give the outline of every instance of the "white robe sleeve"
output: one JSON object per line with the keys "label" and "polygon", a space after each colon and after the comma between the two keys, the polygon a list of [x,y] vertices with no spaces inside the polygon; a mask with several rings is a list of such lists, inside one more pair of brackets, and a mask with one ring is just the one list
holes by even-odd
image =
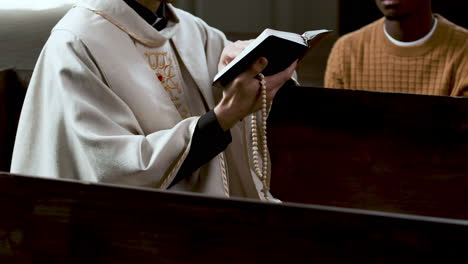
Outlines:
{"label": "white robe sleeve", "polygon": [[[163,112],[154,113],[154,122],[165,120],[161,130],[144,133],[138,118],[122,98],[106,83],[106,78],[87,48],[77,37],[67,31],[55,31],[48,41],[39,59],[26,96],[16,139],[11,172],[55,178],[69,178],[89,181],[165,188],[169,185],[183,161],[190,147],[191,138],[198,118],[191,118],[168,124]],[[135,93],[136,97],[146,95]],[[153,111],[149,106],[148,111]]]}

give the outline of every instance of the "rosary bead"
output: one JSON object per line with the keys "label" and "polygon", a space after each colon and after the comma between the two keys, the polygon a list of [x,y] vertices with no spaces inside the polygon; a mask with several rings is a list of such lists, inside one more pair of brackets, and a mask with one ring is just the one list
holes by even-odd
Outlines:
{"label": "rosary bead", "polygon": [[[272,105],[267,103],[266,88],[266,81],[263,74],[259,74],[257,77],[260,79],[262,106],[261,112],[262,114],[261,130],[259,132],[262,141],[261,144],[261,155],[259,152],[259,145],[258,140],[259,140],[257,132],[258,128],[257,117],[255,113],[253,114],[251,122],[252,149],[254,170],[259,177],[262,182],[263,186],[262,191],[266,200],[268,200],[268,196],[269,188],[267,180],[268,169],[267,136],[267,118],[269,110]],[[262,158],[262,168],[260,169],[260,163],[259,159]]]}

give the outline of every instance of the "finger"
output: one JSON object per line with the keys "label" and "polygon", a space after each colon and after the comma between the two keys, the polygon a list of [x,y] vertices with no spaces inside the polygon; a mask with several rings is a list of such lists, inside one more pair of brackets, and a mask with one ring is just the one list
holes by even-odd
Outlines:
{"label": "finger", "polygon": [[278,74],[282,75],[280,76],[286,78],[286,81],[290,79],[292,76],[298,64],[298,60],[295,60],[290,66]]}
{"label": "finger", "polygon": [[290,80],[297,66],[298,60],[294,62],[287,68],[281,72],[277,74],[270,76],[266,78],[268,90],[268,100],[271,101],[279,90],[283,86],[286,81]]}
{"label": "finger", "polygon": [[222,69],[238,56],[245,48],[247,45],[251,43],[251,39],[247,41],[237,41],[225,47],[222,52],[220,60],[218,64],[218,70]]}
{"label": "finger", "polygon": [[293,73],[297,66],[298,60],[295,60],[290,66],[284,70],[278,73],[267,77],[267,82],[271,84],[269,85],[276,86],[281,86],[292,77]]}
{"label": "finger", "polygon": [[229,64],[234,58],[233,56],[225,55],[227,56],[223,57],[218,66],[219,71],[220,70]]}
{"label": "finger", "polygon": [[248,69],[239,75],[239,77],[243,77],[248,79],[250,78],[254,78],[266,68],[268,64],[268,60],[264,57],[261,57],[255,61]]}
{"label": "finger", "polygon": [[250,40],[246,41],[237,41],[226,48],[226,53],[231,59],[231,60],[237,57],[251,42]]}

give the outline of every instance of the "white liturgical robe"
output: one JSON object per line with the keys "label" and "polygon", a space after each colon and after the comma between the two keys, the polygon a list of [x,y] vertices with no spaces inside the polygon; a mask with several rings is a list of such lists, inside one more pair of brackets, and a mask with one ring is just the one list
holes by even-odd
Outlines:
{"label": "white liturgical robe", "polygon": [[[188,102],[188,106],[204,106],[203,113],[212,109],[220,99],[222,91],[212,85],[222,50],[228,42],[223,33],[209,26],[202,20],[169,4],[170,24],[166,30],[171,37],[167,39],[144,20],[123,1],[107,0],[80,0],[54,28],[38,60],[27,94],[22,111],[15,144],[11,172],[43,177],[77,179],[85,181],[159,188],[168,188],[186,157],[199,116],[183,117],[149,65],[147,60],[137,47],[142,45],[149,48],[158,48],[169,40],[178,59],[178,65],[183,65],[182,80],[191,79],[183,86],[199,96],[188,100],[203,100],[202,104]],[[221,153],[194,173],[170,188],[176,190],[197,192],[220,196],[233,196],[265,199],[261,193],[262,185],[253,170],[250,134],[250,118],[246,118],[231,129],[232,143]],[[199,113],[200,109],[191,109],[193,113]]]}

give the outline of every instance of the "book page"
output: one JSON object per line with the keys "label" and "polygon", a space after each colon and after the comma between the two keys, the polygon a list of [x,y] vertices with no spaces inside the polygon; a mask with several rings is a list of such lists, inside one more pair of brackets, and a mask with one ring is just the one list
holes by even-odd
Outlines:
{"label": "book page", "polygon": [[332,32],[329,30],[314,30],[312,31],[308,31],[304,32],[302,36],[304,37],[307,42],[313,39],[318,35],[325,33]]}
{"label": "book page", "polygon": [[303,36],[300,35],[295,33],[290,32],[280,31],[272,29],[267,29],[263,32],[269,35],[272,35],[285,39],[295,42],[299,44],[306,45]]}

